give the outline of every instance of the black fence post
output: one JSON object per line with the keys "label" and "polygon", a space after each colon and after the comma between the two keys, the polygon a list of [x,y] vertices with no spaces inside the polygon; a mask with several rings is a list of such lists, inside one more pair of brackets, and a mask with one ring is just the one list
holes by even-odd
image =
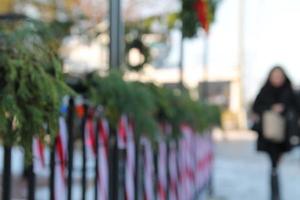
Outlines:
{"label": "black fence post", "polygon": [[96,119],[95,136],[95,156],[96,154],[95,163],[95,180],[94,178],[95,192],[94,190],[95,194],[95,200],[98,200],[98,188],[99,172],[98,174],[99,162],[99,134],[100,126],[99,128],[101,121],[100,123],[100,119]]}
{"label": "black fence post", "polygon": [[11,198],[11,161],[12,147],[10,146],[4,145],[4,167],[3,171],[2,188],[2,199],[5,200],[10,200]]}
{"label": "black fence post", "polygon": [[72,96],[69,101],[67,117],[68,138],[68,171],[67,190],[67,198],[68,200],[72,200],[72,192],[73,174],[73,169],[74,145],[74,132],[73,128],[74,124],[74,99]]}
{"label": "black fence post", "polygon": [[167,180],[166,195],[167,199],[170,199],[170,165],[169,161],[170,157],[169,159],[170,151],[170,142],[168,141],[166,141],[167,148],[166,163]]}
{"label": "black fence post", "polygon": [[82,198],[80,199],[85,200],[86,198],[86,169],[87,171],[86,162],[87,161],[86,154],[86,146],[85,135],[85,128],[87,117],[88,108],[87,104],[84,104],[84,115],[82,119],[81,130],[82,149],[82,157],[83,155],[82,164],[82,178],[81,182],[82,190]]}
{"label": "black fence post", "polygon": [[118,179],[119,181],[118,175],[119,177],[118,168],[118,159],[119,159],[118,155],[117,136],[116,130],[112,128],[113,129],[110,129],[109,149],[110,150],[109,163],[109,173],[110,177],[109,186],[109,199],[112,200],[118,200]]}
{"label": "black fence post", "polygon": [[139,200],[144,198],[144,163],[144,146],[142,145],[141,144],[139,139],[136,144],[136,149],[138,157],[138,160],[136,164],[137,168],[136,170],[137,177],[136,188],[137,192],[136,196],[136,200]]}
{"label": "black fence post", "polygon": [[140,171],[139,166],[140,168],[139,162],[140,162],[139,145],[139,140],[136,140],[135,147],[135,200],[139,200],[139,196],[140,184],[139,180],[141,175],[140,176]]}
{"label": "black fence post", "polygon": [[158,155],[159,149],[158,147],[158,150],[154,150],[153,152],[154,168],[154,178],[153,176],[154,184],[154,194],[155,194],[154,198],[157,199],[158,189],[159,173],[158,175],[159,169],[157,168],[159,168],[158,164],[159,164],[158,158],[159,160],[159,153]]}
{"label": "black fence post", "polygon": [[33,161],[32,162],[28,168],[29,171],[27,180],[28,180],[28,200],[34,200],[35,198],[35,188],[36,184],[35,184],[36,182],[34,170]]}
{"label": "black fence post", "polygon": [[117,174],[118,172],[118,200],[121,200],[126,199],[125,194],[125,174],[126,154],[126,150],[124,149],[119,149],[118,152],[118,169]]}
{"label": "black fence post", "polygon": [[50,200],[55,200],[55,144],[57,142],[54,142],[54,143],[51,147],[50,162],[50,177],[49,192]]}
{"label": "black fence post", "polygon": [[[208,183],[208,193],[209,197],[213,197],[214,195],[214,164],[212,163],[212,167],[211,172]],[[209,130],[209,135],[213,146],[212,131],[213,130]],[[213,162],[214,162],[213,157],[211,162]],[[213,148],[212,151],[214,151]],[[214,156],[213,154],[212,156]]]}

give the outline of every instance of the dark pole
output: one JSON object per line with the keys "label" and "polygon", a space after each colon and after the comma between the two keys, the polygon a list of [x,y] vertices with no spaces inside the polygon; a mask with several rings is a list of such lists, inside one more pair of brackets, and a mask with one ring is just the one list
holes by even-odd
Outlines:
{"label": "dark pole", "polygon": [[169,162],[170,148],[170,144],[168,140],[166,140],[167,150],[166,164],[167,163],[166,165],[167,169],[167,199],[170,199],[170,170],[169,166],[170,168]]}
{"label": "dark pole", "polygon": [[[214,195],[214,164],[212,163],[212,167],[210,176],[208,184],[208,193],[209,197],[213,197]],[[213,146],[212,131],[213,130],[210,130],[209,133],[211,138],[210,139]],[[213,162],[214,162],[213,157],[211,162]],[[214,156],[213,154],[212,156]]]}
{"label": "dark pole", "polygon": [[121,12],[121,0],[111,0],[109,1],[109,5],[110,11],[109,9],[110,29],[110,49],[109,62],[110,66],[113,70],[113,68],[119,69],[121,67],[123,60],[123,28]]}
{"label": "dark pole", "polygon": [[114,129],[110,129],[110,134],[109,149],[110,153],[109,160],[109,180],[110,178],[109,185],[109,199],[112,200],[118,200],[118,186],[119,188],[118,182],[119,178],[118,167],[118,161],[119,157],[118,152],[117,139],[116,130]]}
{"label": "dark pole", "polygon": [[159,175],[158,173],[159,171],[158,167],[159,169],[158,162],[159,164],[158,158],[159,160],[159,150],[157,150],[159,149],[155,150],[153,154],[154,162],[154,178],[153,176],[154,182],[154,194],[158,194],[158,187]]}
{"label": "dark pole", "polygon": [[84,105],[84,115],[82,121],[81,127],[81,131],[82,149],[82,153],[83,157],[82,162],[82,178],[81,182],[82,188],[82,198],[80,199],[85,200],[86,198],[86,169],[87,171],[86,164],[86,150],[85,143],[86,145],[85,136],[85,126],[87,118],[87,111],[88,107],[85,103]]}
{"label": "dark pole", "polygon": [[35,176],[33,163],[31,163],[28,169],[29,169],[28,180],[27,178],[28,182],[28,200],[34,200],[35,198]]}
{"label": "dark pole", "polygon": [[50,185],[49,183],[50,200],[55,200],[55,194],[54,196],[55,192],[55,144],[57,142],[54,142],[54,143],[51,147],[50,164]]}
{"label": "dark pole", "polygon": [[98,188],[99,172],[98,174],[99,162],[99,134],[100,126],[99,128],[101,121],[100,123],[100,119],[97,119],[96,123],[95,140],[96,140],[95,143],[95,153],[96,157],[95,162],[95,177],[94,181],[95,189],[95,200],[98,200]]}
{"label": "dark pole", "polygon": [[73,173],[73,165],[74,139],[74,132],[73,128],[74,122],[74,99],[72,96],[69,101],[68,112],[67,116],[68,136],[69,134],[68,141],[68,171],[67,190],[67,198],[68,200],[72,200],[72,191]]}
{"label": "dark pole", "polygon": [[137,182],[136,181],[137,187],[137,191],[136,200],[139,200],[144,198],[144,160],[144,147],[145,146],[141,145],[140,140],[137,140],[136,147],[137,154],[138,156],[138,160],[136,164]]}
{"label": "dark pole", "polygon": [[7,145],[4,145],[4,167],[3,171],[2,188],[2,198],[3,200],[7,200],[11,199],[11,150],[11,146]]}
{"label": "dark pole", "polygon": [[121,200],[126,199],[125,194],[125,168],[126,150],[124,149],[120,149],[122,150],[118,150],[118,175],[119,173],[118,182],[118,200]]}
{"label": "dark pole", "polygon": [[135,180],[134,178],[135,182],[135,200],[139,200],[140,183],[139,181],[140,177],[139,163],[140,161],[139,147],[138,143],[139,145],[139,139],[137,139],[135,145]]}

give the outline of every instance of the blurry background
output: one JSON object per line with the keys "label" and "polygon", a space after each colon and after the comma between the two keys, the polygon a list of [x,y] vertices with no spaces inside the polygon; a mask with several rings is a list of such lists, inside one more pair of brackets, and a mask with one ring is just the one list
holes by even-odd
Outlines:
{"label": "blurry background", "polygon": [[[245,127],[245,121],[241,122],[237,120],[252,101],[259,88],[265,80],[268,70],[275,64],[280,64],[284,66],[291,76],[296,86],[298,86],[297,74],[299,74],[298,55],[300,44],[298,37],[300,30],[296,25],[299,15],[300,2],[293,0],[222,0],[219,4],[215,20],[211,28],[208,43],[208,48],[204,48],[204,42],[205,38],[202,32],[192,39],[185,39],[183,60],[184,74],[184,84],[195,91],[196,96],[199,91],[199,83],[203,81],[203,50],[207,49],[207,67],[206,78],[209,82],[209,99],[224,106],[228,112],[224,117],[228,128]],[[56,21],[62,23],[71,22],[71,31],[65,33],[59,50],[64,60],[64,71],[78,74],[94,70],[104,71],[108,69],[108,45],[109,41],[108,32],[108,0],[66,0],[62,1],[48,0],[1,0],[0,14],[15,12],[46,21]],[[123,18],[125,22],[125,30],[127,45],[136,37],[142,37],[142,40],[149,49],[150,60],[139,75],[137,79],[150,80],[163,84],[172,85],[177,84],[180,78],[179,74],[181,37],[180,26],[176,20],[176,15],[181,9],[180,1],[176,0],[155,1],[147,0],[123,0],[122,4]],[[142,57],[134,50],[129,52],[132,63],[139,63]],[[138,75],[130,74],[128,79],[136,79]]]}
{"label": "blurry background", "polygon": [[[180,87],[180,66],[183,61],[183,84],[190,89],[195,98],[201,96],[203,88],[208,88],[207,99],[211,102],[221,105],[223,109],[222,122],[223,128],[227,130],[245,129],[248,124],[245,117],[253,100],[259,89],[264,82],[271,67],[276,64],[282,64],[286,69],[297,89],[300,85],[299,73],[300,75],[299,58],[300,46],[298,20],[300,16],[300,1],[294,0],[221,0],[207,40],[203,31],[199,31],[196,37],[184,40],[183,57],[181,57],[182,43],[180,24],[176,18],[181,9],[181,0],[122,0],[122,17],[124,24],[125,44],[123,48],[127,59],[124,65],[138,66],[145,63],[140,71],[133,69],[126,70],[126,78],[131,80],[152,81],[158,84],[176,88]],[[86,73],[96,70],[100,73],[106,73],[109,68],[109,0],[0,0],[0,17],[13,19],[16,15],[10,13],[16,13],[40,20],[51,22],[53,29],[57,31],[57,50],[64,61],[64,71],[74,76],[81,76]],[[255,177],[263,177],[268,171],[266,158],[253,156],[255,135],[242,132],[232,132],[226,136],[231,140],[222,144],[217,147],[216,176],[217,193],[232,199],[266,199],[267,182]],[[295,187],[299,182],[299,158],[295,155],[282,165],[286,172],[285,181],[289,183],[286,194],[288,200],[299,196]],[[220,142],[223,137],[221,132],[217,137]],[[138,46],[144,50],[143,55],[136,47]],[[240,133],[241,137],[237,137],[235,133]],[[251,197],[256,193],[257,198]]]}

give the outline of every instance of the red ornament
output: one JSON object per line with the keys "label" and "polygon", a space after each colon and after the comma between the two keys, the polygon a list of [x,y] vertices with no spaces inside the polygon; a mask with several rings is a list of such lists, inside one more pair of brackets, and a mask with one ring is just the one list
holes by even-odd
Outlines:
{"label": "red ornament", "polygon": [[209,31],[209,13],[208,4],[207,0],[196,0],[195,7],[196,12],[198,17],[198,19],[201,25],[205,31],[206,32],[208,33]]}

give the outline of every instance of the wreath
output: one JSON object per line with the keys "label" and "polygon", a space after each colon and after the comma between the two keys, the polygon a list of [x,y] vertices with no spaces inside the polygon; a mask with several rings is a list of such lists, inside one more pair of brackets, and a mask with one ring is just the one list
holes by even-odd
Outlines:
{"label": "wreath", "polygon": [[[144,65],[148,63],[150,60],[150,52],[149,47],[146,46],[140,38],[138,38],[127,44],[126,49],[126,64],[130,70],[135,71],[139,71],[143,69]],[[140,58],[138,63],[132,63],[131,58],[131,54],[134,50],[138,51],[139,55],[140,53]]]}

